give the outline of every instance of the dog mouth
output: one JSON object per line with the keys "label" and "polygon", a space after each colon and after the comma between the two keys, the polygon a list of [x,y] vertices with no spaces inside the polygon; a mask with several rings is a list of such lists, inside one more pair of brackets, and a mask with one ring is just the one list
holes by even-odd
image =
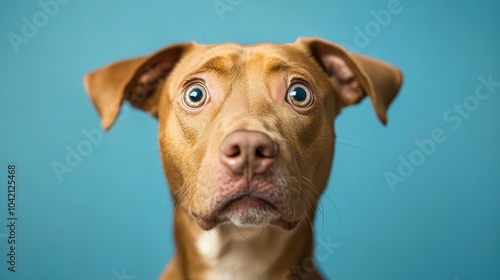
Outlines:
{"label": "dog mouth", "polygon": [[221,203],[220,206],[207,217],[201,217],[192,212],[192,216],[202,229],[206,230],[210,230],[220,224],[231,223],[239,227],[251,227],[274,226],[279,227],[285,230],[291,230],[297,226],[298,221],[290,221],[283,218],[277,206],[266,198],[248,194],[243,194],[230,198]]}
{"label": "dog mouth", "polygon": [[268,201],[260,198],[249,196],[251,195],[244,195],[239,197],[232,199],[225,203],[219,212],[220,215],[226,215],[230,213],[242,213],[246,211],[254,211],[273,212],[277,211],[276,207]]}

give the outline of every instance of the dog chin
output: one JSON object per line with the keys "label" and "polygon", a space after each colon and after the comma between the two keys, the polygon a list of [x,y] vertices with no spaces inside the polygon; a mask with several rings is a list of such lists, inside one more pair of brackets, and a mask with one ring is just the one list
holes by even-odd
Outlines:
{"label": "dog chin", "polygon": [[238,227],[243,228],[261,228],[269,226],[276,227],[280,228],[284,230],[293,230],[297,225],[299,221],[288,221],[278,216],[272,217],[262,217],[257,215],[243,216],[237,215],[228,219],[228,223],[230,223]]}
{"label": "dog chin", "polygon": [[265,211],[247,210],[249,211],[235,212],[237,213],[231,212],[226,214],[222,216],[223,220],[233,224],[238,227],[242,227],[246,228],[250,227],[261,227],[271,225],[272,221],[281,218],[275,213]]}
{"label": "dog chin", "polygon": [[245,228],[260,228],[268,226],[273,226],[281,228],[285,230],[290,230],[296,227],[299,221],[290,221],[283,218],[282,214],[275,205],[264,199],[256,198],[248,195],[244,195],[228,201],[221,207],[213,212],[209,217],[202,217],[198,216],[193,213],[192,215],[201,228],[205,230],[210,230],[219,225],[224,224],[232,224],[238,227]]}
{"label": "dog chin", "polygon": [[286,220],[280,215],[276,213],[260,213],[252,210],[247,212],[241,213],[227,213],[214,219],[205,219],[193,216],[198,225],[204,230],[208,231],[213,229],[218,226],[223,225],[231,224],[237,227],[242,228],[261,228],[270,226],[279,228],[285,230],[292,230],[299,224],[299,220],[294,221],[290,221]]}

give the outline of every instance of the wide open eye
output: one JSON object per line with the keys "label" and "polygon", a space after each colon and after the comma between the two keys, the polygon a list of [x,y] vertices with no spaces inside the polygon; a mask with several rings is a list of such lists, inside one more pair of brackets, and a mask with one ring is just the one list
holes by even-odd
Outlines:
{"label": "wide open eye", "polygon": [[196,109],[201,107],[206,104],[206,103],[208,99],[208,91],[205,86],[201,83],[197,82],[190,85],[184,92],[182,98],[183,104],[187,107],[192,109]]}
{"label": "wide open eye", "polygon": [[302,83],[293,83],[288,90],[287,97],[287,101],[291,104],[298,107],[303,108],[307,107],[311,104],[313,100],[313,96],[307,86]]}

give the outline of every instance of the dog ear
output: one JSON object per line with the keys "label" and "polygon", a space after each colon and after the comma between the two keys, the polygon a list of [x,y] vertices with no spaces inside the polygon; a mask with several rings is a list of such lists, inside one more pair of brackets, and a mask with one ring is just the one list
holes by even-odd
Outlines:
{"label": "dog ear", "polygon": [[132,106],[144,110],[154,117],[158,118],[158,94],[155,94],[156,90],[174,67],[188,48],[194,44],[191,43],[173,45],[159,51],[151,55],[123,61],[112,64],[97,70],[85,76],[84,81],[85,88],[93,103],[100,117],[103,128],[107,131],[111,128],[117,117],[122,103],[125,100],[129,101]]}
{"label": "dog ear", "polygon": [[359,103],[364,96],[368,95],[371,99],[372,104],[378,117],[383,124],[387,124],[387,110],[390,104],[397,94],[402,84],[402,73],[394,67],[381,61],[356,54],[350,54],[342,47],[320,39],[312,38],[314,39],[300,39],[295,43],[306,47],[311,56],[316,60],[331,79],[330,80],[339,91],[342,107]]}

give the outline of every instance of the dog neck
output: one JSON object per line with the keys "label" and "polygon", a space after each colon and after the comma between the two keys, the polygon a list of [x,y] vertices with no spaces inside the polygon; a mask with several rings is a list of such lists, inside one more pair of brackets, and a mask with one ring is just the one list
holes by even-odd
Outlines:
{"label": "dog neck", "polygon": [[[313,242],[313,233],[310,225],[303,222],[299,223],[295,229],[288,231],[273,227],[251,228],[241,228],[228,224],[221,225],[209,231],[203,231],[192,221],[184,211],[178,210],[175,216],[175,236],[177,244],[177,253],[161,279],[203,279],[210,280],[215,279],[219,280],[232,279],[293,279],[294,270],[298,269],[305,260],[311,259]],[[315,269],[306,279],[320,279],[319,275]]]}

